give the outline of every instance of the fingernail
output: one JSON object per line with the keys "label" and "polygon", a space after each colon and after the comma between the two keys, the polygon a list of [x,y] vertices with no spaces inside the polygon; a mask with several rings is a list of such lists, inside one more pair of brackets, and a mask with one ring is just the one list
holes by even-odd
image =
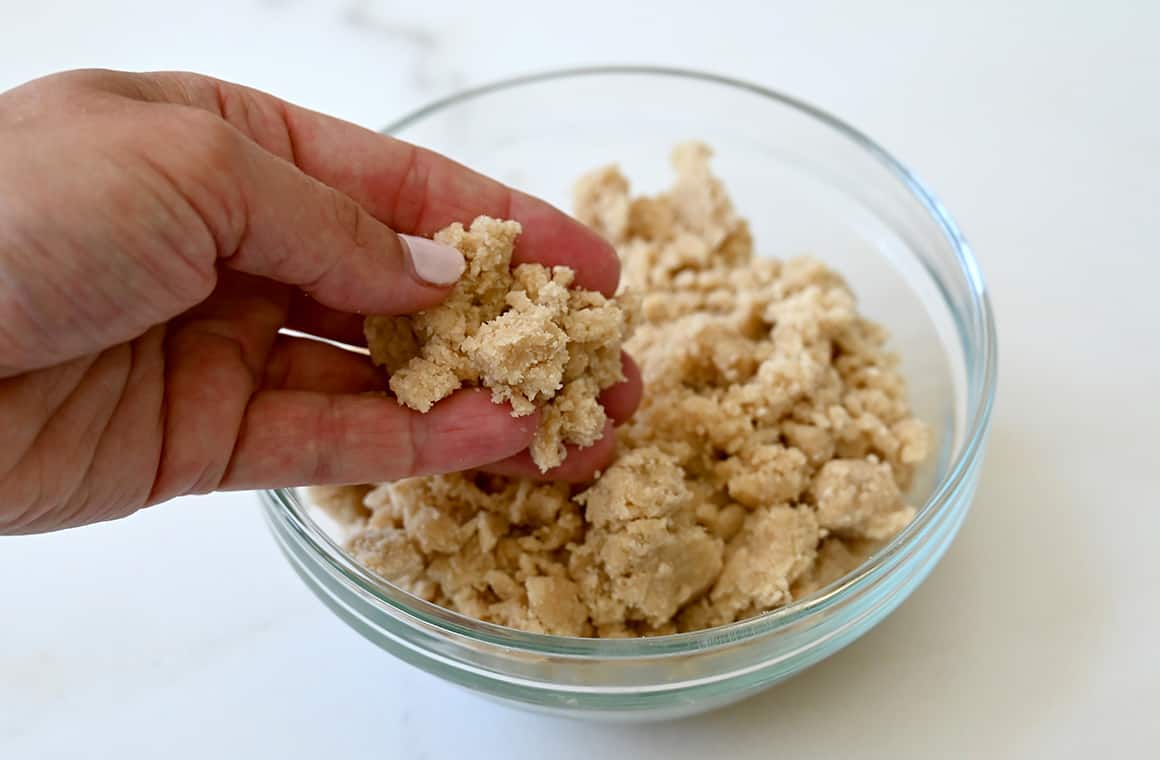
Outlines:
{"label": "fingernail", "polygon": [[459,251],[452,247],[418,236],[399,234],[400,238],[413,270],[417,277],[427,283],[438,286],[448,286],[458,281],[466,267],[465,259]]}

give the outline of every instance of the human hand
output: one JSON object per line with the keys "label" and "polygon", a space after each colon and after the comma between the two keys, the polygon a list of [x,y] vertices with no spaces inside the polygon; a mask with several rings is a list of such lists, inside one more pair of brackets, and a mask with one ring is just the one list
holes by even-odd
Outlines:
{"label": "human hand", "polygon": [[[615,254],[606,243],[558,210],[431,153],[249,89],[191,74],[79,71],[48,77],[0,95],[0,431],[0,532],[36,532],[115,518],[178,495],[215,490],[376,481],[485,466],[507,473],[539,475],[525,453],[539,416],[515,418],[481,391],[460,391],[422,416],[383,396],[363,394],[386,385],[366,357],[335,345],[279,332],[282,327],[358,346],[362,343],[362,313],[407,314],[445,299],[463,263],[457,252],[420,241],[406,245],[395,232],[426,236],[451,222],[485,214],[523,222],[515,258],[574,267],[579,285],[612,294],[620,272]],[[612,454],[612,435],[572,455],[553,476],[577,480],[606,465]],[[628,381],[608,390],[602,400],[615,421],[628,417],[639,399],[640,377],[626,359]]]}

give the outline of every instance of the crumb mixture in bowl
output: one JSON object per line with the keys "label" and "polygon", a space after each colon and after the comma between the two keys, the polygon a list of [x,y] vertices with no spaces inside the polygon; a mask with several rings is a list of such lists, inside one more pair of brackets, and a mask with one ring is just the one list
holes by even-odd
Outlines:
{"label": "crumb mixture in bowl", "polygon": [[[292,569],[337,616],[381,650],[451,683],[520,708],[600,720],[656,720],[703,712],[744,698],[800,672],[853,642],[889,614],[928,576],[958,532],[972,502],[983,458],[996,384],[996,332],[987,292],[970,249],[941,204],[905,167],[863,134],[811,105],[755,85],[694,72],[636,67],[606,67],[535,75],[472,89],[416,112],[390,127],[390,134],[451,156],[488,175],[563,206],[578,171],[616,158],[645,199],[633,198],[619,175],[602,169],[582,182],[574,208],[623,249],[625,280],[637,297],[614,299],[625,315],[626,347],[642,366],[649,392],[635,418],[620,429],[620,459],[598,482],[574,487],[461,476],[317,491],[336,521],[294,488],[262,491],[265,516]],[[746,229],[707,170],[703,149],[691,145],[678,152],[678,185],[670,190],[662,152],[692,135],[717,148],[712,163],[750,224]],[[520,387],[519,377],[489,382],[481,354],[467,385]],[[884,335],[858,314],[888,327],[898,364],[883,347]],[[542,410],[552,399],[524,385],[525,397]],[[837,275],[798,254],[816,253]],[[855,313],[844,279],[860,299]],[[563,312],[551,320],[567,334]],[[580,629],[583,637],[545,633]]]}
{"label": "crumb mixture in bowl", "polygon": [[413,317],[369,317],[366,330],[373,359],[391,372],[390,387],[401,402],[421,412],[465,383],[483,385],[520,415],[542,406],[545,416],[531,451],[542,470],[561,463],[565,444],[592,445],[607,421],[595,397],[620,378],[619,348],[633,323],[636,329],[623,345],[640,365],[646,391],[636,416],[618,431],[618,459],[592,483],[579,487],[470,473],[408,479],[390,484],[312,488],[312,499],[351,531],[346,547],[363,565],[417,596],[478,619],[534,632],[572,636],[633,637],[693,631],[745,619],[801,598],[843,576],[909,522],[915,513],[903,494],[930,447],[928,428],[911,414],[896,358],[887,350],[885,330],[858,314],[853,294],[839,275],[811,257],[783,261],[755,256],[749,228],[710,169],[708,147],[686,142],[672,153],[677,180],[666,193],[633,198],[618,168],[604,168],[582,177],[575,190],[575,214],[615,244],[624,262],[624,290],[640,301],[569,289],[571,271],[526,264],[508,271],[519,224],[480,217],[467,229],[457,223],[436,237],[462,250],[469,269],[445,305]]}

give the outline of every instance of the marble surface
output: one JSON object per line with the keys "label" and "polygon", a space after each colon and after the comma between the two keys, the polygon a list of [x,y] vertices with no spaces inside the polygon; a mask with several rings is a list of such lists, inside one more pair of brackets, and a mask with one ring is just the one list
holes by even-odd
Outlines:
{"label": "marble surface", "polygon": [[881,3],[491,2],[208,0],[197,3],[3,0],[0,4],[0,89],[50,71],[79,66],[194,69],[249,84],[374,127],[437,95],[503,75],[570,64],[613,62],[677,63],[747,78],[812,100],[864,129],[913,166],[936,189],[971,238],[993,291],[1002,343],[1000,394],[990,451],[974,512],[938,570],[892,617],[849,649],[775,690],[715,714],[655,727],[596,726],[526,715],[485,702],[390,659],[347,629],[310,595],[279,556],[249,493],[181,499],[116,524],[0,543],[0,758],[441,757],[1037,757],[1142,756],[1154,751],[1155,709],[1160,702],[1156,538],[1160,533],[1156,428],[1160,418],[1160,262],[1154,237],[1160,146],[1160,50],[1153,43],[1160,5],[1140,3],[977,2]]}

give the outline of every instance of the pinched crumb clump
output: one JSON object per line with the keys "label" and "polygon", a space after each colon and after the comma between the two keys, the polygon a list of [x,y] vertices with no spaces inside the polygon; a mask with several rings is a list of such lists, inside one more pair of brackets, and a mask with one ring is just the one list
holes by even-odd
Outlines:
{"label": "pinched crumb clump", "polygon": [[[619,431],[619,458],[584,489],[476,474],[457,474],[319,491],[320,505],[354,529],[350,552],[377,573],[420,596],[477,618],[527,630],[573,636],[626,637],[696,630],[753,616],[812,593],[845,576],[914,516],[902,495],[929,448],[927,427],[910,414],[903,383],[883,330],[857,313],[853,296],[841,278],[813,259],[772,260],[754,257],[751,236],[709,166],[709,149],[693,142],[674,151],[677,181],[669,191],[654,197],[630,197],[628,181],[613,167],[588,174],[576,187],[576,214],[616,245],[624,260],[625,286],[641,297],[641,323],[624,345],[640,364],[646,391],[637,415]],[[491,220],[444,233],[472,262],[464,285],[447,308],[406,320],[376,319],[367,324],[375,359],[393,371],[392,387],[404,402],[421,409],[465,382],[481,384],[522,411],[546,402],[549,413],[578,384],[618,378],[614,352],[625,327],[611,305],[594,295],[566,291],[571,276],[537,267],[505,274],[515,228]],[[582,410],[596,398],[591,387],[580,387],[568,408]]]}
{"label": "pinched crumb clump", "polygon": [[525,264],[510,269],[513,246],[522,229],[518,223],[479,216],[468,229],[457,223],[435,234],[435,240],[456,247],[466,258],[466,271],[444,304],[412,316],[373,316],[366,319],[365,332],[372,359],[390,373],[389,387],[402,404],[425,413],[436,403],[464,385],[490,388],[495,403],[510,402],[514,416],[524,416],[541,407],[544,416],[531,448],[532,458],[543,472],[562,463],[566,455],[565,445],[590,446],[602,437],[607,418],[596,398],[603,389],[623,380],[620,352],[630,324],[620,303],[593,291],[570,288],[575,274],[570,268]]}

